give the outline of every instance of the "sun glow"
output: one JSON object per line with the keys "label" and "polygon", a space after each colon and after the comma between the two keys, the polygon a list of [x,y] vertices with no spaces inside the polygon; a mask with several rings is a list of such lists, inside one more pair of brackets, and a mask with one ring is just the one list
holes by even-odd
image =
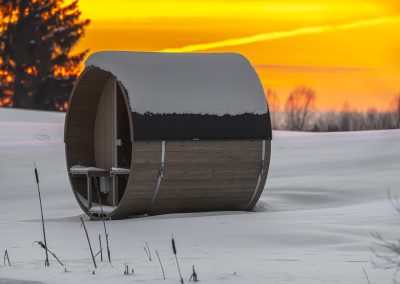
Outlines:
{"label": "sun glow", "polygon": [[103,50],[121,50],[187,52],[235,52],[243,54],[255,65],[265,89],[270,88],[275,90],[283,104],[291,90],[298,85],[307,85],[317,91],[317,108],[325,110],[340,110],[344,102],[348,101],[352,107],[360,110],[369,108],[386,109],[393,96],[400,91],[398,80],[400,73],[400,32],[399,5],[393,0],[359,0],[284,0],[280,1],[238,0],[204,0],[145,1],[115,0],[111,6],[107,0],[80,0],[79,4],[85,17],[92,18],[92,23],[86,35],[75,50],[79,51],[88,48],[92,52]]}
{"label": "sun glow", "polygon": [[144,1],[116,0],[112,6],[108,0],[81,0],[79,5],[84,11],[87,17],[100,20],[107,20],[112,19],[117,20],[167,18],[190,18],[205,19],[214,18],[234,20],[235,19],[272,19],[276,18],[282,20],[282,16],[286,16],[286,21],[312,17],[318,18],[325,17],[340,13],[342,17],[351,15],[352,16],[374,14],[381,13],[387,11],[387,7],[379,4],[379,2],[365,1],[297,1],[293,0],[289,1],[260,1],[252,0],[246,1],[242,0],[234,1],[221,0],[217,1],[206,0],[170,1],[159,0],[149,1]]}

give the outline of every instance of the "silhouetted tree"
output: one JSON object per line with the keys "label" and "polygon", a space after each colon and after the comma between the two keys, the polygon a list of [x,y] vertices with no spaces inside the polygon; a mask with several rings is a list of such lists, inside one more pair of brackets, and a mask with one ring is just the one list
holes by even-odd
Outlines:
{"label": "silhouetted tree", "polygon": [[307,123],[310,117],[310,113],[315,107],[316,94],[314,90],[305,86],[298,86],[291,92],[285,104],[286,118],[287,129],[300,131],[304,130]]}
{"label": "silhouetted tree", "polygon": [[265,92],[266,97],[268,102],[268,106],[270,111],[273,112],[279,111],[280,107],[280,101],[278,96],[275,90],[268,88]]}
{"label": "silhouetted tree", "polygon": [[271,122],[274,129],[277,129],[278,123],[278,118],[277,116],[280,109],[280,101],[278,96],[276,92],[272,89],[268,88],[265,92],[266,97],[267,99],[269,110],[271,117]]}
{"label": "silhouetted tree", "polygon": [[0,0],[0,105],[12,107],[64,110],[67,106],[68,96],[74,80],[78,74],[81,62],[88,51],[84,51],[71,56],[71,50],[82,36],[90,21],[80,19],[81,13],[78,8],[78,0],[66,5],[63,0]]}
{"label": "silhouetted tree", "polygon": [[367,124],[367,128],[368,130],[372,130],[377,129],[378,119],[378,113],[376,109],[374,108],[369,108],[366,113]]}
{"label": "silhouetted tree", "polygon": [[343,106],[341,112],[340,111],[339,125],[338,129],[340,129],[340,131],[350,131],[351,129],[351,122],[352,116],[348,102],[346,101]]}
{"label": "silhouetted tree", "polygon": [[399,94],[393,99],[392,106],[392,110],[394,115],[395,125],[396,128],[400,128],[400,94]]}

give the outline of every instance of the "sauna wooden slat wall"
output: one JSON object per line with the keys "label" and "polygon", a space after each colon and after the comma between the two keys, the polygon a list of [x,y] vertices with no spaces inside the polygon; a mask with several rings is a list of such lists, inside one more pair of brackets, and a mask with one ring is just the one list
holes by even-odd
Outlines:
{"label": "sauna wooden slat wall", "polygon": [[116,146],[115,145],[116,140],[115,115],[116,108],[115,101],[115,79],[111,77],[104,86],[98,105],[97,109],[94,132],[94,139],[95,161],[97,167],[111,171],[111,167],[116,166],[115,153]]}
{"label": "sauna wooden slat wall", "polygon": [[[199,141],[166,141],[164,173],[158,195],[152,205],[150,201],[155,190],[160,166],[161,152],[161,141],[143,142],[135,141],[133,147],[133,159],[132,172],[125,193],[118,207],[113,214],[113,218],[121,218],[134,215],[149,214],[158,214],[180,212],[234,210],[245,210],[254,192],[259,174],[262,149],[262,140],[242,140],[234,141],[230,140],[224,141],[203,140]],[[257,195],[256,202],[264,187],[269,165],[270,141],[266,141],[266,162],[264,168],[265,173]]]}

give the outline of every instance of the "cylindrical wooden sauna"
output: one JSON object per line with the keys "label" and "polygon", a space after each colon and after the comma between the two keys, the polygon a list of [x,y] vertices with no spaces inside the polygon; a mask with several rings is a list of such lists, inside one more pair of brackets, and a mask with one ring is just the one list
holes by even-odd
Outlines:
{"label": "cylindrical wooden sauna", "polygon": [[241,55],[228,53],[186,54],[129,52],[110,52],[94,53],[85,62],[85,69],[74,84],[66,117],[65,132],[66,162],[73,192],[82,210],[93,218],[106,216],[117,219],[146,214],[232,210],[251,210],[257,202],[265,186],[270,160],[272,132],[269,112],[261,83],[255,71],[247,59]]}

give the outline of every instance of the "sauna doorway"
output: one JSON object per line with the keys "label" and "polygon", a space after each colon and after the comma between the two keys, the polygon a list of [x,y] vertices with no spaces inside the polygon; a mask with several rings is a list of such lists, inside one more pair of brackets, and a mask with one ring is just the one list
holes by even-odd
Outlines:
{"label": "sauna doorway", "polygon": [[94,136],[94,145],[95,167],[108,171],[110,174],[109,178],[104,179],[100,190],[107,205],[117,206],[125,190],[129,175],[129,170],[131,165],[132,147],[132,134],[130,122],[131,120],[128,108],[128,101],[124,93],[124,89],[114,76],[110,76],[105,84],[100,98],[98,104],[95,121]]}

